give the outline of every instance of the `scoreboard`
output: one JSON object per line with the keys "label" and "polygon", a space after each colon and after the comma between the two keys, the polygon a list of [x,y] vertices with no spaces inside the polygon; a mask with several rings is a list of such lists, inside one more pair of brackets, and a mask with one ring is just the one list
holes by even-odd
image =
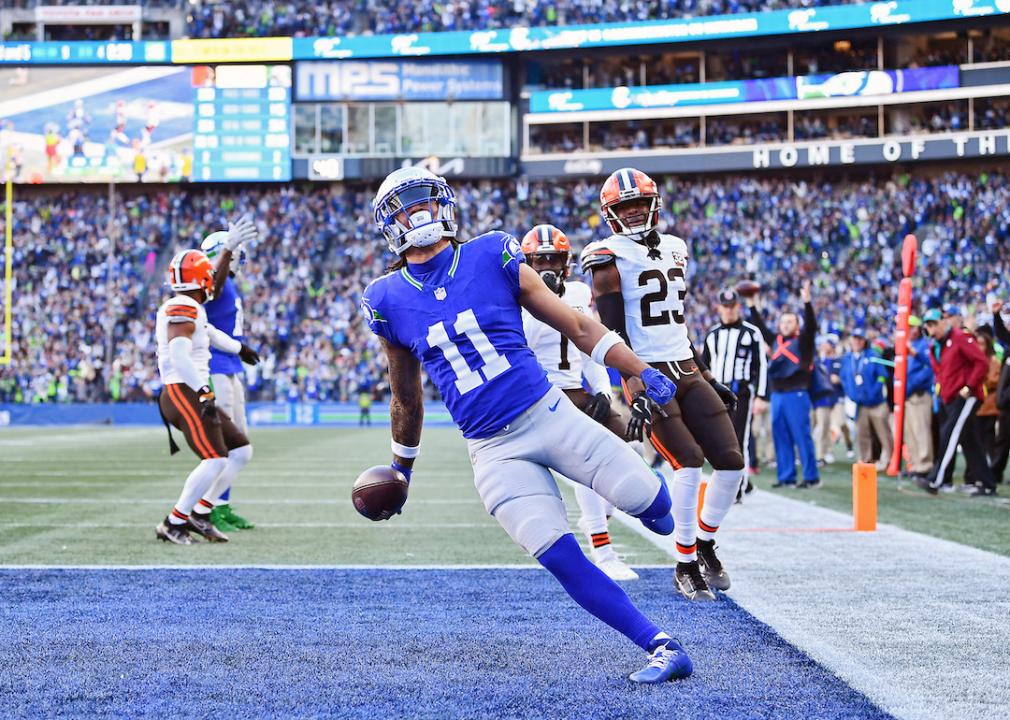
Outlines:
{"label": "scoreboard", "polygon": [[192,181],[200,182],[286,181],[291,179],[290,137],[291,67],[283,65],[219,65],[193,67],[194,108],[193,164]]}

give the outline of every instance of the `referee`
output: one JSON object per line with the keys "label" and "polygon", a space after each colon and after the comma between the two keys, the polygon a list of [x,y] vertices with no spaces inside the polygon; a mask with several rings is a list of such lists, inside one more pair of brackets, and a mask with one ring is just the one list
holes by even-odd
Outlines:
{"label": "referee", "polygon": [[[766,403],[768,395],[767,349],[760,330],[754,325],[742,320],[739,297],[733,289],[726,289],[719,293],[717,310],[721,321],[706,333],[701,359],[710,368],[715,380],[731,388],[738,398],[736,409],[730,414],[744,457],[748,457],[749,453],[751,422],[755,401]],[[746,487],[748,492],[753,488],[747,476]]]}

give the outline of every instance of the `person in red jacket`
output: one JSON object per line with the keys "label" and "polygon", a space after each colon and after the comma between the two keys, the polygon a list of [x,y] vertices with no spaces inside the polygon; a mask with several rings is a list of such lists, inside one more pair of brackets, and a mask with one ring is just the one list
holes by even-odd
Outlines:
{"label": "person in red jacket", "polygon": [[929,474],[918,482],[920,486],[935,495],[942,484],[951,485],[956,449],[961,444],[968,468],[979,486],[971,495],[976,496],[996,495],[995,480],[989,466],[977,426],[976,412],[983,397],[983,385],[988,369],[988,360],[972,335],[955,326],[952,317],[943,315],[939,309],[934,308],[927,311],[923,317],[923,325],[935,344],[930,358],[937,380],[943,415],[935,464]]}

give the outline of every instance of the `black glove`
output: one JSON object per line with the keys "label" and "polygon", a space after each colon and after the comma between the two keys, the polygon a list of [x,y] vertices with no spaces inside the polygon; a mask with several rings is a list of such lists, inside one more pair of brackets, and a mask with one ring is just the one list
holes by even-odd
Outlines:
{"label": "black glove", "polygon": [[625,438],[630,441],[635,440],[643,441],[647,434],[651,434],[653,420],[652,415],[655,404],[643,391],[635,395],[630,405],[631,415],[626,431]]}
{"label": "black glove", "polygon": [[736,410],[738,403],[737,395],[727,386],[722,383],[712,379],[710,384],[724,404],[729,412],[732,413]]}
{"label": "black glove", "polygon": [[594,420],[602,424],[606,422],[610,417],[611,399],[608,393],[601,392],[596,394],[586,409],[586,413]]}
{"label": "black glove", "polygon": [[243,343],[238,354],[240,358],[245,364],[254,365],[258,364],[260,361],[258,354],[254,349],[244,344]]}
{"label": "black glove", "polygon": [[216,424],[220,422],[215,401],[215,394],[207,384],[197,391],[198,399],[200,406],[200,414],[201,418],[209,418],[212,423]]}

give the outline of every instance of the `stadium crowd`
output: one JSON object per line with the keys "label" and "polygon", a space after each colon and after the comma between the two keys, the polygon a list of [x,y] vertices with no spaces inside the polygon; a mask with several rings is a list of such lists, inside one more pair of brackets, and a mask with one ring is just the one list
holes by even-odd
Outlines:
{"label": "stadium crowd", "polygon": [[[110,254],[108,204],[103,195],[83,192],[22,198],[15,208],[15,364],[0,371],[0,399],[28,402],[147,398],[158,389],[150,333],[162,286],[159,269],[177,247],[196,246],[205,232],[226,226],[227,219],[249,209],[258,219],[262,239],[239,270],[249,334],[266,360],[249,375],[252,397],[259,399],[348,399],[360,388],[381,382],[381,367],[357,317],[357,296],[369,278],[379,275],[388,259],[368,216],[369,187],[336,185],[327,188],[229,191],[171,190],[127,198],[118,203],[111,227],[116,243]],[[696,265],[692,271],[693,333],[698,339],[714,316],[708,300],[733,279],[752,275],[766,286],[765,301],[774,307],[792,302],[798,277],[813,278],[822,326],[840,334],[854,326],[883,331],[893,315],[897,243],[908,232],[918,233],[925,262],[918,297],[927,303],[965,302],[974,316],[988,287],[1010,269],[1010,247],[1003,241],[1010,233],[1010,185],[1006,175],[952,173],[929,178],[904,176],[838,183],[755,179],[662,180],[669,227],[690,241]],[[596,209],[597,182],[539,183],[487,181],[457,185],[462,229],[467,237],[495,228],[519,234],[538,222],[549,221],[566,230],[577,247],[605,234]],[[106,357],[106,336],[110,331],[115,350]]]}
{"label": "stadium crowd", "polygon": [[[264,361],[246,372],[250,400],[347,401],[384,394],[384,365],[375,340],[359,317],[358,300],[366,282],[382,273],[390,257],[372,227],[369,186],[338,185],[232,190],[167,190],[119,198],[113,211],[101,192],[40,193],[15,202],[14,364],[0,369],[0,402],[144,401],[159,391],[153,343],[154,314],[165,291],[161,269],[177,248],[197,246],[203,236],[245,211],[257,218],[261,237],[238,266],[238,281],[245,298],[245,333]],[[853,456],[885,465],[890,453],[888,426],[891,344],[901,238],[912,231],[919,237],[921,258],[916,293],[917,328],[948,322],[971,333],[987,357],[986,394],[969,427],[980,440],[969,479],[989,491],[1002,476],[1010,444],[1010,376],[1001,381],[1002,361],[1010,336],[992,312],[1010,265],[1010,177],[1004,174],[952,172],[931,176],[899,175],[839,182],[755,178],[659,180],[666,207],[664,227],[686,238],[692,251],[688,321],[696,344],[716,319],[716,296],[742,278],[754,278],[763,288],[759,299],[770,323],[777,312],[796,307],[799,284],[811,280],[818,327],[818,360],[834,389],[815,398],[815,408],[840,410],[815,414],[817,460],[830,463],[834,438],[844,436]],[[462,239],[496,228],[518,234],[546,220],[566,230],[576,249],[608,233],[597,212],[598,182],[530,183],[522,180],[456,183]],[[958,442],[943,429],[963,398],[943,398],[944,411],[926,410],[926,423],[907,430],[922,454],[913,472],[934,490],[950,490],[950,477],[935,474],[944,443]],[[767,418],[755,421],[754,467],[775,461]],[[874,397],[867,399],[852,375],[865,366]],[[1006,409],[995,403],[1006,383]],[[982,453],[993,462],[991,473],[983,468]]]}

